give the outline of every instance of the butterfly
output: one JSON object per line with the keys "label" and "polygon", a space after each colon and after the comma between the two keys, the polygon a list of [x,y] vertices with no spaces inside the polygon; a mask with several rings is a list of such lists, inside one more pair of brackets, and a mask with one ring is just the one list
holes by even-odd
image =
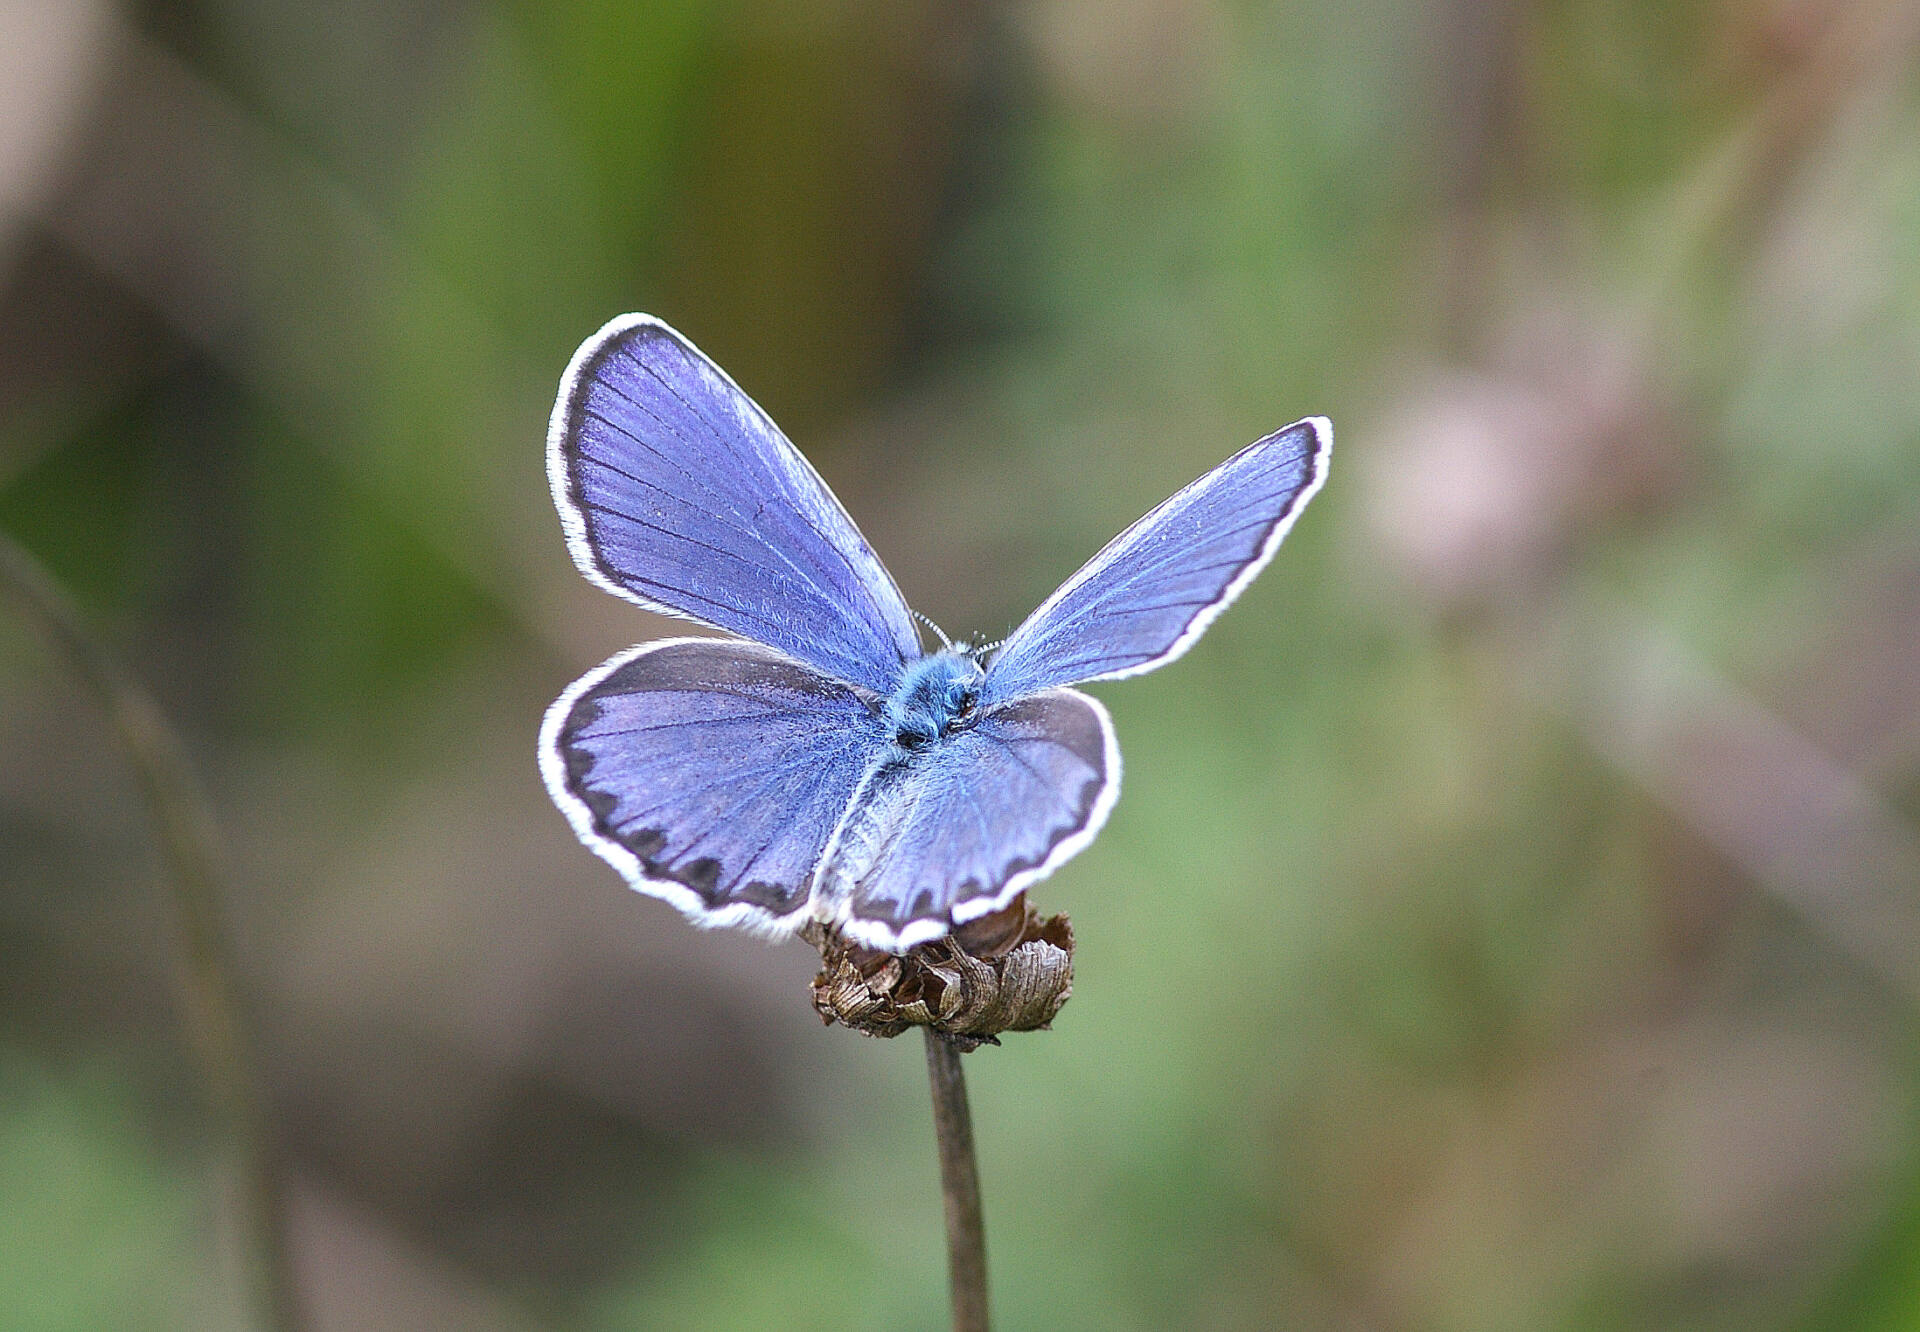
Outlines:
{"label": "butterfly", "polygon": [[651,315],[617,316],[578,348],[563,377],[547,436],[548,477],[572,558],[591,583],[639,605],[735,635],[659,639],[623,651],[571,684],[546,713],[539,738],[542,778],[579,838],[641,891],[668,901],[697,923],[783,936],[814,920],[866,947],[900,953],[999,909],[1092,842],[1117,800],[1122,764],[1106,708],[1071,685],[1143,674],[1181,656],[1266,564],[1325,477],[1332,432],[1326,418],[1308,418],[1255,442],[1168,499],[1109,543],[997,646],[943,643],[928,652],[900,590],[832,491],[759,406],[686,338]]}

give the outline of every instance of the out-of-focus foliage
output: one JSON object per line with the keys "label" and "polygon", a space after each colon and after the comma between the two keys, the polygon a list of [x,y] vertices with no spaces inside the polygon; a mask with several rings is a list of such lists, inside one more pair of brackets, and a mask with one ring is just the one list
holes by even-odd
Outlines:
{"label": "out-of-focus foliage", "polygon": [[194,1307],[194,1234],[200,1209],[188,1170],[196,1162],[163,1160],[120,1080],[78,1068],[57,1079],[14,1058],[8,1060],[0,1126],[0,1179],[9,1202],[0,1224],[0,1290],[6,1293],[9,1320],[17,1326],[82,1330],[111,1326],[185,1326]]}
{"label": "out-of-focus foliage", "polygon": [[[944,1317],[941,1225],[919,1050],[821,1029],[806,999],[811,953],[692,931],[576,846],[539,787],[530,751],[541,708],[575,672],[661,625],[584,585],[566,559],[541,470],[543,422],[567,354],[611,313],[653,310],[712,352],[815,457],[918,606],[954,632],[997,637],[1126,521],[1252,437],[1313,411],[1337,423],[1333,479],[1268,573],[1175,668],[1110,688],[1128,786],[1108,831],[1038,895],[1075,916],[1076,991],[1054,1028],[969,1057],[1001,1323],[1029,1328],[1896,1329],[1920,1309],[1920,62],[1920,6],[1888,0],[1244,5],[1212,0],[1035,3],[212,0],[131,10],[84,1],[0,10],[0,523],[60,576],[189,737],[233,847],[245,980],[259,1002],[303,1284],[321,1328],[933,1327]],[[109,732],[37,639],[9,621],[0,645],[0,1322],[29,1328],[241,1326],[221,1143],[176,1017],[172,928],[142,813]]]}

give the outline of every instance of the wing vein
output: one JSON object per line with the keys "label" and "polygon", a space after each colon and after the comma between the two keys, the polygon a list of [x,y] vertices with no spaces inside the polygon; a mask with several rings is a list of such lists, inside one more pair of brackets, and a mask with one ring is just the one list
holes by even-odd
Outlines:
{"label": "wing vein", "polygon": [[798,582],[777,570],[766,569],[742,554],[686,534],[675,532],[632,512],[596,501],[588,501],[582,506],[586,509],[609,515],[676,540],[683,541],[728,558],[759,574],[764,574],[793,586],[803,588],[817,595],[819,590],[814,584]]}
{"label": "wing vein", "polygon": [[[620,433],[622,437],[640,444],[722,505],[731,509],[734,516],[744,522],[752,521],[742,513],[744,497],[724,492],[619,423],[593,411],[583,402],[583,413],[594,415],[605,426]],[[699,446],[682,431],[670,423],[650,406],[635,398],[617,385],[605,379],[597,379],[594,384],[604,388],[650,418],[659,426],[691,449],[698,451]],[[796,563],[789,554],[761,536],[743,528],[735,528],[759,540],[764,547],[789,566],[804,581],[818,590],[822,585],[815,579],[831,579],[827,568],[802,549],[814,571],[810,575]],[[818,538],[830,547],[835,544],[802,512],[801,517]],[[595,458],[595,466],[604,466],[636,481],[640,479],[607,462]],[[730,456],[740,461],[742,456],[722,439],[721,443]],[[629,356],[632,360],[646,368],[639,358]],[[756,509],[756,515],[765,508],[763,504]],[[654,486],[664,493],[672,494],[661,487]],[[689,412],[699,417],[689,405]],[[657,380],[659,375],[649,370]],[[707,423],[709,431],[713,431],[711,424]]]}
{"label": "wing vein", "polygon": [[[655,812],[679,801],[684,801],[741,780],[738,773],[693,787],[677,789],[672,796],[641,809],[624,815],[617,827],[625,830]],[[764,772],[784,772],[819,761],[820,755],[809,753],[762,770]]]}
{"label": "wing vein", "polygon": [[[819,526],[814,517],[798,505],[794,505],[800,517],[845,568],[871,608],[882,621],[886,618],[868,581],[854,565],[848,553]],[[650,375],[696,419],[702,422],[712,434],[726,444],[725,436],[704,413],[692,403],[654,367],[642,359],[629,353],[631,359]],[[769,431],[783,443],[785,438],[770,421],[766,421]],[[742,456],[729,446],[727,451],[738,460]],[[860,539],[849,523],[849,535]],[[787,441],[787,448],[794,447]]]}

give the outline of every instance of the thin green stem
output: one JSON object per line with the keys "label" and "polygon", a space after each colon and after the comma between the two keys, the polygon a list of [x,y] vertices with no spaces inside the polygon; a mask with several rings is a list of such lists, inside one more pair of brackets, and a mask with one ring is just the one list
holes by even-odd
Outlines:
{"label": "thin green stem", "polygon": [[924,1029],[934,1119],[942,1181],[948,1248],[953,1332],[989,1332],[989,1313],[984,1226],[977,1162],[960,1052],[952,1043],[929,1027]]}
{"label": "thin green stem", "polygon": [[157,840],[169,870],[179,922],[185,1018],[219,1113],[224,1117],[242,1168],[241,1212],[250,1300],[260,1327],[276,1332],[296,1332],[303,1325],[292,1268],[282,1175],[253,1055],[252,1031],[238,981],[224,913],[225,876],[215,824],[178,738],[154,700],[88,631],[76,607],[49,573],[10,537],[0,532],[0,582],[42,628],[107,715],[129,759],[154,822]]}

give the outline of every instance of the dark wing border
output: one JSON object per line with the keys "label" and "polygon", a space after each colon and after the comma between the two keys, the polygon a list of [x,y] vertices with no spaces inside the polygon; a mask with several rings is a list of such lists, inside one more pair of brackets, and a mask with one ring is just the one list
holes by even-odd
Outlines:
{"label": "dark wing border", "polygon": [[[733,927],[771,940],[791,936],[809,917],[814,904],[812,895],[802,898],[793,910],[782,916],[751,902],[737,901],[713,908],[690,887],[675,878],[651,875],[630,848],[599,833],[593,810],[569,782],[566,757],[560,741],[580,699],[614,673],[640,657],[668,648],[691,644],[728,646],[736,641],[699,636],[680,636],[646,642],[618,653],[572,682],[546,711],[540,728],[538,757],[543,784],[581,842],[617,870],[633,889],[667,902],[702,928]],[[849,797],[848,808],[864,790],[869,777],[863,777]],[[835,822],[833,838],[846,819],[845,807]],[[754,648],[782,655],[755,643]]]}

